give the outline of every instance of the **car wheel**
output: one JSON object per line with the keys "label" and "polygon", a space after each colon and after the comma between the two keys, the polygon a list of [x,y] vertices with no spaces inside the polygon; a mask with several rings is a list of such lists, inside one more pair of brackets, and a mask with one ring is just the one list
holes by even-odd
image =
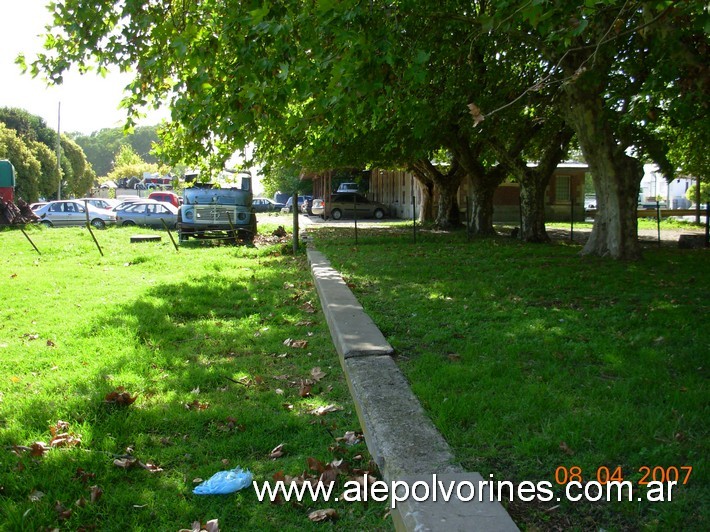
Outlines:
{"label": "car wheel", "polygon": [[100,219],[92,219],[91,224],[92,226],[97,229],[104,229],[106,225],[104,221]]}
{"label": "car wheel", "polygon": [[382,219],[384,216],[384,211],[381,209],[376,209],[374,212],[374,218],[380,220],[378,219]]}
{"label": "car wheel", "polygon": [[134,221],[131,220],[127,220],[122,223],[122,226],[126,227],[129,226],[134,226],[136,225]]}
{"label": "car wheel", "polygon": [[342,217],[342,213],[340,209],[333,209],[331,212],[331,217],[335,220],[340,220]]}
{"label": "car wheel", "polygon": [[49,228],[53,227],[53,225],[50,221],[46,220],[44,220],[39,223],[45,227]]}

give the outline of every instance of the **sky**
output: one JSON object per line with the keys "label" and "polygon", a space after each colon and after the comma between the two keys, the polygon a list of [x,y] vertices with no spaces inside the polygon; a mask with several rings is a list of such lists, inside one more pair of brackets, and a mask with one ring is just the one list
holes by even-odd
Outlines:
{"label": "sky", "polygon": [[[81,75],[75,70],[65,75],[63,84],[59,86],[49,86],[40,78],[32,78],[30,74],[22,74],[19,66],[14,63],[18,53],[24,53],[28,61],[42,50],[44,27],[52,19],[45,6],[50,0],[0,0],[0,11],[4,23],[0,36],[0,107],[18,107],[43,118],[51,129],[57,130],[58,112],[60,108],[60,132],[80,132],[86,134],[105,128],[124,126],[126,112],[118,108],[123,94],[123,89],[130,79],[130,74],[119,73],[117,69],[103,78],[92,73]],[[141,123],[147,125],[156,124],[169,113],[165,110],[153,112]]]}

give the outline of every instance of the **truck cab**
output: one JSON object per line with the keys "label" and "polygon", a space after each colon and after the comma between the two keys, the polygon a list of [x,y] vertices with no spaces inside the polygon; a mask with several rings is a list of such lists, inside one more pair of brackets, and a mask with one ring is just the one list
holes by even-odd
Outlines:
{"label": "truck cab", "polygon": [[201,238],[239,239],[252,242],[257,231],[256,220],[252,205],[253,193],[251,185],[251,177],[243,176],[241,180],[241,188],[222,188],[212,183],[195,183],[183,191],[183,203],[179,210],[177,226],[180,241],[185,243],[190,237]]}

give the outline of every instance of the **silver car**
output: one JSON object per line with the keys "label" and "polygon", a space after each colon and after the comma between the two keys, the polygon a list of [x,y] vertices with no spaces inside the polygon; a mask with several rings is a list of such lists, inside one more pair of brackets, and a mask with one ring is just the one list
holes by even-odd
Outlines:
{"label": "silver car", "polygon": [[87,222],[87,211],[88,213],[88,220],[92,226],[99,229],[103,229],[107,225],[116,223],[116,215],[103,209],[99,209],[80,200],[61,200],[50,202],[34,211],[35,215],[40,218],[40,223],[49,227],[78,226],[84,226]]}
{"label": "silver car", "polygon": [[128,205],[124,208],[116,212],[117,223],[123,226],[140,225],[162,228],[164,222],[170,228],[176,227],[178,209],[170,203],[149,201],[140,201]]}

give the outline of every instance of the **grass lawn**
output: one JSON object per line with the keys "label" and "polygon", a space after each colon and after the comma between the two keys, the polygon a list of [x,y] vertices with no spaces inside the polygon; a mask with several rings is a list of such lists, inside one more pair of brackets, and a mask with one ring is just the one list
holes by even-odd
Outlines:
{"label": "grass lawn", "polygon": [[[420,232],[414,245],[410,229],[399,227],[361,230],[356,247],[352,228],[313,228],[315,244],[344,275],[360,301],[396,350],[399,363],[423,405],[465,468],[496,480],[552,482],[556,498],[548,502],[505,502],[518,526],[530,530],[708,530],[709,475],[708,466],[710,405],[707,385],[710,348],[710,272],[708,251],[646,248],[644,261],[629,263],[578,256],[579,246],[562,243],[529,246],[508,238],[466,241],[465,233]],[[607,469],[632,482],[635,491],[632,502],[568,502],[563,495],[564,476],[580,472],[582,481],[603,479]],[[672,502],[637,501],[646,494],[640,483],[667,475],[686,480],[687,467],[693,468],[685,484],[674,489]]]}
{"label": "grass lawn", "polygon": [[[177,530],[218,518],[221,530],[391,529],[386,504],[329,502],[278,505],[258,501],[253,488],[222,496],[196,496],[192,492],[197,480],[237,466],[251,470],[256,481],[270,480],[278,473],[295,477],[306,473],[318,479],[320,466],[341,458],[336,495],[346,481],[371,467],[364,444],[347,445],[342,439],[347,431],[360,431],[358,422],[303,255],[288,255],[289,244],[261,241],[255,247],[210,245],[191,241],[176,253],[165,232],[161,243],[129,244],[135,229],[115,228],[95,232],[106,256],[101,258],[87,230],[31,228],[28,233],[42,253],[38,255],[19,230],[0,230],[0,530]],[[311,523],[309,512],[333,507],[340,516],[335,522]],[[335,410],[322,416],[312,413],[318,406]],[[268,235],[275,228],[266,224],[259,231]]]}

